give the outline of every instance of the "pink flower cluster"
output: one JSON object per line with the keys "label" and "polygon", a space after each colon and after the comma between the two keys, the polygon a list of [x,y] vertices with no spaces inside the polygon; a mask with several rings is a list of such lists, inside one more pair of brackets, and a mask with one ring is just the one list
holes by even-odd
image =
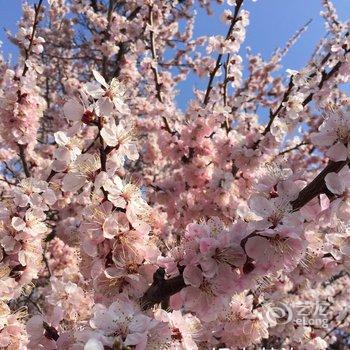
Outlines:
{"label": "pink flower cluster", "polygon": [[[350,322],[348,306],[350,278],[350,194],[349,144],[350,136],[349,99],[340,84],[350,81],[350,48],[349,23],[340,20],[330,0],[323,1],[323,17],[329,34],[321,40],[312,57],[300,71],[288,70],[285,77],[279,73],[281,59],[307,28],[302,28],[267,60],[247,50],[246,59],[240,55],[249,21],[246,0],[222,1],[222,21],[227,27],[227,34],[195,37],[195,10],[201,7],[211,14],[211,1],[111,0],[88,1],[40,0],[34,7],[24,4],[18,34],[9,38],[20,50],[20,59],[15,67],[0,56],[0,197],[0,348],[12,350],[112,350],[119,349],[152,350],[161,349],[186,350],[260,348],[326,349],[331,346],[346,347]],[[186,109],[178,109],[176,97],[181,82],[195,76],[202,79]],[[268,121],[261,121],[260,107],[269,110]]]}

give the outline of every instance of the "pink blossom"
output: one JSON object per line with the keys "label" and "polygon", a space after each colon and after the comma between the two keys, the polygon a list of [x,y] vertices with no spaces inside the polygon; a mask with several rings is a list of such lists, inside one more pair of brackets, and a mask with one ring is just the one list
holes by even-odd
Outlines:
{"label": "pink blossom", "polygon": [[[116,78],[112,79],[111,83],[108,85],[104,78],[97,71],[93,70],[93,74],[96,80],[100,84],[92,83],[86,84],[86,92],[95,99],[98,99],[97,104],[98,114],[105,115],[109,116],[114,107],[118,111],[122,113],[128,112],[128,109],[123,100],[123,97],[125,93],[125,88]],[[103,88],[99,87],[102,86]]]}
{"label": "pink blossom", "polygon": [[349,169],[346,165],[338,174],[333,172],[326,175],[325,180],[328,189],[333,193],[339,195],[341,195],[346,191],[350,184],[350,174]]}

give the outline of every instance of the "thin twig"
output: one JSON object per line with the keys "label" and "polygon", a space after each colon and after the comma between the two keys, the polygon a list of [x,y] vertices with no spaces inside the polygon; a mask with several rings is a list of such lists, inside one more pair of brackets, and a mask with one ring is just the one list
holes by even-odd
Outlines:
{"label": "thin twig", "polygon": [[100,134],[98,131],[98,133],[94,139],[88,147],[82,151],[82,154],[86,153],[94,146],[95,142],[99,139]]}
{"label": "thin twig", "polygon": [[[275,112],[270,111],[270,117],[269,121],[262,134],[264,136],[269,132],[274,121],[276,117],[280,114],[284,107],[283,103],[288,101],[289,96],[294,86],[293,79],[294,78],[290,77],[288,88],[285,93],[281,102]],[[325,82],[338,72],[343,62],[338,61],[336,65],[327,73],[325,69],[322,72],[322,77],[320,82],[318,86],[319,90],[321,90]],[[304,100],[302,104],[305,107],[312,99],[315,93],[310,93]],[[331,57],[331,53],[328,53],[322,60],[320,66],[323,67]],[[255,150],[261,141],[261,138],[253,145]],[[316,76],[316,71],[309,76],[312,78]],[[345,36],[346,37],[350,36],[350,32],[346,32]],[[350,49],[346,50],[344,55],[350,52]]]}
{"label": "thin twig", "polygon": [[27,300],[31,303],[32,303],[32,304],[37,310],[40,314],[43,314],[43,312],[39,305],[34,301],[32,300],[30,296],[26,297]]}
{"label": "thin twig", "polygon": [[294,150],[296,150],[303,146],[308,145],[308,143],[303,141],[294,146],[286,149],[282,151],[278,154],[280,156],[290,152]]}
{"label": "thin twig", "polygon": [[[121,69],[121,64],[120,64],[125,55],[128,51],[130,46],[127,41],[125,42],[120,42],[118,45],[119,49],[117,54],[116,57],[115,63],[116,67],[114,73],[114,77],[118,77],[120,75]],[[138,6],[133,10],[127,18],[128,22],[134,19],[140,11],[142,6]],[[123,29],[120,31],[123,32]]]}
{"label": "thin twig", "polygon": [[42,6],[43,0],[40,0],[39,3],[34,5],[35,14],[34,15],[34,21],[32,29],[32,33],[30,39],[29,45],[27,49],[25,49],[25,55],[24,66],[22,74],[22,76],[26,76],[25,75],[28,70],[28,67],[26,63],[31,53],[31,52],[34,42],[35,35],[39,21],[39,17],[41,6]]}
{"label": "thin twig", "polygon": [[[44,0],[40,0],[38,3],[34,5],[35,14],[34,15],[34,20],[28,48],[24,50],[25,57],[24,58],[24,65],[22,73],[23,78],[25,76],[28,70],[27,61],[29,59],[34,42],[36,32],[38,24],[39,24],[39,17],[40,11],[43,1]],[[24,150],[25,146],[23,145],[18,144],[20,154],[20,158],[22,162],[24,172],[26,176],[26,177],[30,177],[30,174],[28,166],[26,161],[25,152]],[[18,90],[19,99],[21,98],[21,94]]]}
{"label": "thin twig", "polygon": [[278,107],[274,112],[270,108],[270,117],[269,121],[262,134],[264,136],[269,132],[273,123],[275,119],[279,114],[283,108],[284,107],[283,104],[287,101],[291,91],[294,86],[293,80],[291,76],[289,81],[288,88],[285,92],[283,98]]}
{"label": "thin twig", "polygon": [[[153,29],[154,22],[153,17],[153,9],[151,5],[149,8],[149,14],[150,36],[150,48],[153,61],[154,65],[151,65],[151,69],[153,73],[154,77],[155,84],[156,90],[156,96],[159,102],[163,103],[163,99],[161,91],[161,87],[162,85],[160,82],[157,65],[158,65],[157,60],[158,62],[158,59],[155,46],[155,37]],[[162,119],[164,124],[165,130],[171,134],[172,135],[176,134],[176,131],[172,131],[172,130],[166,117],[163,114]]]}
{"label": "thin twig", "polygon": [[342,325],[349,316],[350,314],[350,312],[347,312],[342,320],[337,323],[336,326],[335,326],[323,336],[323,340],[324,339],[327,337],[337,329],[338,329],[340,325]]}
{"label": "thin twig", "polygon": [[[111,20],[112,20],[113,9],[115,4],[115,0],[109,0],[109,5],[107,15],[107,26],[106,28],[104,38],[106,42],[110,37]],[[104,55],[103,54],[102,65],[102,74],[105,78],[106,79],[107,72],[107,68],[108,56]]]}
{"label": "thin twig", "polygon": [[[225,63],[224,64],[224,73],[223,92],[223,99],[224,107],[228,106],[227,105],[227,93],[228,75],[228,70],[230,59],[230,54],[227,54],[227,58]],[[224,124],[225,130],[226,128],[227,134],[230,130],[230,123],[228,117],[226,117]]]}
{"label": "thin twig", "polygon": [[227,104],[227,92],[228,74],[228,68],[230,59],[230,55],[228,52],[226,62],[224,64],[224,74],[223,91],[223,98],[224,106],[228,105]]}
{"label": "thin twig", "polygon": [[[221,66],[221,62],[223,55],[224,54],[219,54],[216,61],[214,69],[210,72],[209,79],[203,103],[206,106],[209,102],[210,94],[213,87],[212,85],[217,72]],[[226,36],[225,41],[230,40],[232,32],[236,23],[237,23],[240,18],[238,16],[239,12],[244,0],[238,0],[236,5],[235,10],[228,32]]]}
{"label": "thin twig", "polygon": [[47,247],[48,243],[46,241],[45,245],[44,250],[42,255],[44,263],[45,263],[46,268],[48,272],[49,278],[53,277],[52,276],[52,272],[50,268],[49,263],[47,259],[45,253],[46,255]]}
{"label": "thin twig", "polygon": [[24,152],[25,146],[21,144],[18,144],[20,154],[19,152],[19,154],[22,164],[24,172],[26,177],[30,177],[30,174],[27,162],[26,163],[25,150]]}

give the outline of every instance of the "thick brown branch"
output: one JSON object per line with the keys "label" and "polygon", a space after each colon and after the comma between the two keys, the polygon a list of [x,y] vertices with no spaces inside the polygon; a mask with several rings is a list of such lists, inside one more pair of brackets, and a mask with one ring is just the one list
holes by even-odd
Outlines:
{"label": "thick brown branch", "polygon": [[[165,273],[164,269],[160,268],[154,273],[153,282],[140,300],[141,305],[143,309],[148,309],[157,304],[164,303],[166,304],[169,297],[179,292],[186,287],[181,271],[180,275],[169,279],[164,279]],[[330,161],[323,171],[310,183],[300,192],[298,198],[291,203],[294,212],[300,209],[319,194],[328,192],[325,182],[325,176],[332,172],[339,172],[350,161],[344,161],[336,162]],[[243,249],[248,239],[259,234],[256,230],[254,232],[241,241],[241,245]]]}
{"label": "thick brown branch", "polygon": [[328,192],[327,187],[325,181],[325,176],[332,172],[338,173],[345,165],[349,163],[349,161],[337,161],[339,162],[330,161],[326,167],[317,175],[315,179],[304,188],[299,194],[298,198],[290,203],[293,207],[293,211],[297,211],[305,205],[314,198],[320,194]]}
{"label": "thick brown branch", "polygon": [[184,281],[182,273],[178,276],[168,279],[164,279],[165,273],[164,268],[160,268],[153,274],[153,282],[152,284],[140,300],[141,307],[145,310],[150,308],[156,304],[167,302],[170,297],[175,294],[181,291],[186,285]]}
{"label": "thick brown branch", "polygon": [[100,155],[101,171],[106,171],[107,158],[107,154],[105,149],[104,146],[104,142],[100,132],[103,126],[102,122],[102,118],[99,118],[99,122],[98,127],[99,130],[98,135],[100,142],[100,147],[99,149]]}

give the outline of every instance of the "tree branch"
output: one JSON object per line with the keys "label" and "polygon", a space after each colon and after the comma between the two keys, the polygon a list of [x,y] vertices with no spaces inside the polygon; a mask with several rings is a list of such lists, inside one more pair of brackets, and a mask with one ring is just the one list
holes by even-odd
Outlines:
{"label": "tree branch", "polygon": [[20,154],[19,154],[23,167],[24,172],[26,177],[30,177],[30,174],[28,166],[26,161],[25,152],[24,150],[25,146],[21,144],[18,144]]}
{"label": "tree branch", "polygon": [[[149,8],[149,14],[150,36],[150,47],[152,58],[154,62],[154,66],[152,65],[151,64],[151,69],[153,73],[154,77],[155,84],[156,90],[156,96],[159,102],[163,103],[163,98],[161,92],[161,88],[162,84],[160,82],[157,66],[158,64],[158,59],[155,46],[155,37],[153,29],[154,22],[153,19],[153,9],[151,5]],[[172,135],[176,134],[176,131],[172,131],[172,130],[166,117],[162,115],[162,118],[164,125],[166,131]]]}
{"label": "tree branch", "polygon": [[[104,36],[106,41],[110,38],[110,34],[109,32],[110,30],[112,17],[114,5],[115,5],[115,0],[109,0],[109,3],[107,15],[107,25]],[[103,55],[102,62],[102,74],[107,81],[108,81],[106,76],[107,74],[107,67],[108,57],[105,55]]]}
{"label": "tree branch", "polygon": [[[119,49],[118,54],[117,52],[115,63],[116,67],[114,73],[114,77],[118,77],[120,75],[121,69],[120,63],[129,49],[129,47],[128,42],[120,42],[118,45]],[[141,10],[141,6],[138,6],[133,10],[127,18],[129,21],[133,20]],[[125,31],[126,30],[122,29],[121,32]]]}
{"label": "tree branch", "polygon": [[[34,20],[28,48],[24,50],[24,65],[22,73],[23,78],[25,76],[28,70],[28,67],[26,61],[29,59],[33,45],[36,32],[38,24],[39,24],[39,17],[40,11],[43,1],[44,0],[40,0],[37,5],[36,3],[34,6],[35,13],[34,16]],[[22,162],[24,172],[26,176],[26,177],[30,177],[30,174],[28,166],[26,161],[24,147],[26,146],[18,144],[20,154],[20,158]],[[18,94],[18,98],[20,101],[21,97],[21,93],[19,89]]]}
{"label": "tree branch", "polygon": [[[165,273],[164,268],[159,268],[155,273],[153,277],[153,282],[152,284],[145,293],[140,300],[141,305],[144,310],[148,309],[157,304],[162,303],[166,304],[168,299],[173,295],[179,292],[186,287],[182,274],[183,270],[181,270],[178,276],[168,279],[164,279]],[[345,161],[336,162],[330,161],[328,165],[316,177],[316,178],[303,189],[296,200],[290,202],[294,212],[300,209],[319,194],[328,192],[324,179],[327,174],[333,172],[339,172],[344,166],[350,162],[349,160]],[[243,249],[248,239],[259,234],[256,230],[254,232],[241,241],[241,245]]]}
{"label": "tree branch", "polygon": [[270,111],[270,117],[269,121],[262,134],[264,136],[269,132],[273,123],[275,119],[283,108],[283,103],[285,103],[288,99],[290,93],[294,85],[292,78],[291,76],[288,87],[288,88],[285,92],[282,100],[275,112],[272,112],[271,108]]}
{"label": "tree branch", "polygon": [[296,150],[303,146],[309,145],[309,143],[303,141],[294,146],[286,149],[282,151],[278,154],[280,156],[290,152],[294,150]]}
{"label": "tree branch", "polygon": [[329,192],[328,191],[325,181],[325,176],[332,172],[338,173],[345,165],[349,163],[349,160],[345,161],[337,161],[339,162],[330,161],[326,167],[317,175],[315,179],[304,188],[299,194],[298,198],[291,202],[292,207],[294,212],[300,209],[310,201],[314,198],[320,194]]}
{"label": "tree branch", "polygon": [[145,293],[140,300],[140,303],[143,310],[146,310],[152,307],[156,304],[162,303],[167,304],[170,297],[171,296],[181,291],[186,285],[183,278],[182,271],[180,271],[180,275],[166,280],[165,278],[165,270],[159,267],[153,276],[153,282],[152,284]]}
{"label": "tree branch", "polygon": [[[292,90],[294,86],[293,80],[291,76],[289,83],[288,88],[285,93],[281,102],[275,112],[270,111],[270,117],[269,121],[262,134],[264,137],[270,130],[272,125],[275,118],[279,115],[283,108],[283,102],[287,102],[289,95]],[[342,61],[338,61],[336,65],[327,73],[324,69],[322,72],[322,77],[320,82],[318,86],[320,92],[325,82],[338,72],[342,64]],[[304,107],[311,102],[314,95],[314,93],[310,93],[304,100],[302,104]],[[328,53],[321,62],[321,67],[328,61],[332,54]],[[256,142],[254,149],[260,144],[261,139]],[[350,52],[350,48],[344,52],[346,54]],[[309,76],[313,77],[317,74],[314,73]],[[346,36],[350,35],[347,32]]]}
{"label": "tree branch", "polygon": [[99,11],[97,0],[91,0],[91,6],[97,14],[98,10]]}
{"label": "tree branch", "polygon": [[39,21],[39,15],[43,0],[40,0],[39,3],[34,5],[35,14],[34,17],[34,21],[32,29],[32,33],[30,39],[29,45],[27,49],[25,49],[25,57],[24,66],[22,74],[22,76],[26,76],[25,75],[28,70],[28,66],[26,65],[26,61],[27,61],[29,57],[33,46],[35,35]]}
{"label": "tree branch", "polygon": [[[211,72],[209,76],[209,79],[205,95],[204,100],[203,102],[205,106],[209,103],[210,94],[213,87],[212,85],[217,72],[221,66],[221,59],[222,61],[223,54],[219,54],[217,58],[216,63],[214,68]],[[230,39],[232,32],[236,23],[238,22],[239,18],[238,16],[239,12],[244,0],[238,0],[235,9],[234,15],[231,21],[231,23],[227,34],[225,40],[226,41]]]}
{"label": "tree branch", "polygon": [[[228,106],[227,105],[227,85],[229,80],[228,75],[228,70],[230,59],[230,54],[227,54],[227,58],[225,63],[224,64],[224,72],[223,91],[223,99],[224,107]],[[225,122],[221,123],[223,124],[220,126],[225,128],[228,134],[231,128],[230,125],[231,124],[227,116],[225,119]]]}

